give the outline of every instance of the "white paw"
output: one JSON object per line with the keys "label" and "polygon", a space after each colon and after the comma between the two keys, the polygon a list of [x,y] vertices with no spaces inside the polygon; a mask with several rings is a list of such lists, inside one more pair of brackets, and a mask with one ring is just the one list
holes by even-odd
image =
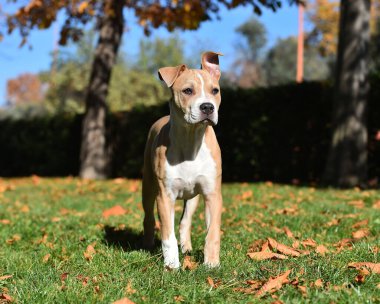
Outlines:
{"label": "white paw", "polygon": [[165,267],[172,269],[176,269],[180,267],[179,257],[177,240],[175,238],[171,238],[168,240],[163,240],[162,243],[162,247]]}
{"label": "white paw", "polygon": [[209,268],[215,268],[220,267],[220,263],[219,260],[215,261],[206,261],[205,259],[204,264],[205,266]]}

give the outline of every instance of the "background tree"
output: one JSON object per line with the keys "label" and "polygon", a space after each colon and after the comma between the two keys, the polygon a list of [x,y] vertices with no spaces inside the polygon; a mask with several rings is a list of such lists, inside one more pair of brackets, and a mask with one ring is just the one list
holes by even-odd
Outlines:
{"label": "background tree", "polygon": [[[264,66],[266,77],[266,81],[268,85],[276,85],[293,82],[296,74],[297,48],[297,37],[289,37],[284,39],[279,39],[275,45],[269,50],[265,61]],[[317,48],[312,45],[306,45],[304,53],[304,79],[309,81],[314,80],[326,79],[329,73],[329,69],[326,61],[319,54]]]}
{"label": "background tree", "polygon": [[340,7],[340,14],[339,35],[335,89],[333,121],[333,132],[325,174],[325,183],[341,187],[350,187],[367,184],[367,144],[368,140],[367,127],[367,99],[369,88],[368,76],[369,72],[370,14],[370,0],[341,0]]}
{"label": "background tree", "polygon": [[262,61],[267,40],[267,32],[263,24],[257,19],[252,17],[236,29],[236,31],[243,39],[242,43],[238,44],[238,52],[237,56],[238,58],[233,65],[234,78],[236,78],[235,82],[239,87],[248,88],[263,85],[265,84],[265,79],[262,67]]}
{"label": "background tree", "polygon": [[15,106],[25,104],[41,102],[43,98],[43,91],[42,84],[38,76],[34,74],[28,73],[24,73],[13,79],[9,79],[7,82],[6,96],[7,104]]}
{"label": "background tree", "polygon": [[[143,0],[139,1],[123,0],[118,1],[106,0],[101,1],[91,0],[78,2],[70,1],[30,0],[30,2],[8,18],[8,31],[12,32],[17,27],[25,41],[30,31],[35,28],[48,28],[56,19],[59,11],[66,11],[66,20],[61,30],[60,44],[65,44],[70,37],[75,41],[79,39],[81,34],[79,26],[87,23],[95,17],[97,20],[99,37],[93,61],[91,74],[85,100],[86,108],[82,131],[81,160],[80,176],[84,178],[106,178],[108,164],[105,134],[105,121],[107,109],[106,99],[108,92],[112,68],[116,61],[118,51],[121,41],[124,25],[123,9],[126,7],[134,10],[141,26],[143,26],[146,33],[150,32],[151,28],[157,28],[162,25],[171,31],[176,28],[189,29],[197,29],[201,22],[212,19],[212,15],[217,15],[222,4],[229,9],[242,5],[251,5],[256,13],[261,13],[261,8],[265,7],[276,11],[281,5],[281,0],[272,0],[212,1],[208,0],[186,1],[149,1]],[[289,0],[290,3],[298,0]]]}

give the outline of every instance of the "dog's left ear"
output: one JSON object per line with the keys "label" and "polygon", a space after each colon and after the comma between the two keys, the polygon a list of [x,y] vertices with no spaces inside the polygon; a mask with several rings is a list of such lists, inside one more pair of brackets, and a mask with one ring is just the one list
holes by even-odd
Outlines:
{"label": "dog's left ear", "polygon": [[210,73],[212,77],[216,78],[218,80],[220,79],[221,73],[219,65],[219,56],[223,56],[223,54],[215,52],[209,51],[202,54],[202,58],[201,61],[202,65],[202,69],[206,70]]}
{"label": "dog's left ear", "polygon": [[164,67],[159,69],[158,72],[159,78],[166,83],[168,87],[170,87],[174,84],[175,80],[179,77],[181,73],[187,69],[187,65],[183,64],[175,67]]}

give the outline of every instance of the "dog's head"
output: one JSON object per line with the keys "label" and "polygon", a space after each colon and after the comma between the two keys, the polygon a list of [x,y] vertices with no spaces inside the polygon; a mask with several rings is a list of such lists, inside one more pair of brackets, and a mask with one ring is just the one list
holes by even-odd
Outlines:
{"label": "dog's head", "polygon": [[218,121],[218,111],[221,100],[219,81],[221,74],[219,66],[219,57],[220,53],[210,52],[204,52],[201,61],[201,70],[189,69],[185,64],[175,67],[166,67],[159,69],[158,73],[160,78],[172,89],[173,99],[171,106],[171,114],[183,119],[187,124],[207,124],[216,125]]}

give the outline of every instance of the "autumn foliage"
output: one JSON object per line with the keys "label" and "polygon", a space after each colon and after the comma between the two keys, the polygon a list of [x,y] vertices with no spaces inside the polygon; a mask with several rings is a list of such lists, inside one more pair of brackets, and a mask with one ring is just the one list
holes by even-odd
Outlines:
{"label": "autumn foliage", "polygon": [[42,101],[43,97],[43,90],[41,82],[38,76],[34,74],[26,73],[20,75],[13,79],[9,79],[7,82],[7,93],[6,99],[9,104],[14,105],[19,105]]}

